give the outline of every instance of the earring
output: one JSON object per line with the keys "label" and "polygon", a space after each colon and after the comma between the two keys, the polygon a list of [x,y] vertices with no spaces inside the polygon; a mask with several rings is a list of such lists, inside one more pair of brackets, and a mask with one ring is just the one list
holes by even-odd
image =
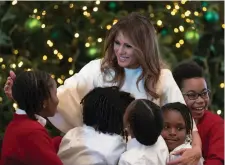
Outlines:
{"label": "earring", "polygon": [[45,103],[43,106],[44,110],[46,107]]}

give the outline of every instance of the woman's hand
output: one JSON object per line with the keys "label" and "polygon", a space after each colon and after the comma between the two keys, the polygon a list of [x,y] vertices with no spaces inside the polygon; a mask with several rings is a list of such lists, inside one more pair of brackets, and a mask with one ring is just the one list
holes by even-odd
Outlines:
{"label": "woman's hand", "polygon": [[13,99],[12,95],[12,91],[13,81],[15,80],[16,76],[14,72],[12,71],[10,71],[10,76],[8,77],[4,87],[4,91],[7,96],[9,99]]}
{"label": "woman's hand", "polygon": [[167,163],[167,165],[197,165],[202,155],[201,150],[201,148],[197,147],[195,147],[191,149],[182,149],[178,151],[176,151],[172,154],[178,155],[182,155],[181,157],[173,161]]}

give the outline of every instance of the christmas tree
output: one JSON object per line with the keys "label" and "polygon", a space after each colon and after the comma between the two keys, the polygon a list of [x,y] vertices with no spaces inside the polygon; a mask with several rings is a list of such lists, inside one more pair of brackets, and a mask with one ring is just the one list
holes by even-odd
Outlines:
{"label": "christmas tree", "polygon": [[174,1],[158,2],[152,1],[135,2],[123,1],[85,1],[27,2],[18,2],[15,0],[11,2],[0,2],[0,69],[0,83],[1,87],[0,96],[0,136],[3,136],[4,130],[11,118],[16,104],[6,98],[3,88],[10,70],[14,71],[17,73],[22,70],[39,69],[44,70],[52,74],[59,85],[63,84],[64,80],[80,70],[85,64],[91,60],[102,57],[102,51],[105,34],[122,17],[133,11],[140,12],[150,17],[155,27],[160,45],[161,54],[172,69],[179,62],[192,59],[199,63],[203,67],[211,90],[212,104],[210,108],[223,117],[224,98],[223,94],[224,82],[224,65],[223,61],[224,49],[224,2],[208,1],[204,2]]}

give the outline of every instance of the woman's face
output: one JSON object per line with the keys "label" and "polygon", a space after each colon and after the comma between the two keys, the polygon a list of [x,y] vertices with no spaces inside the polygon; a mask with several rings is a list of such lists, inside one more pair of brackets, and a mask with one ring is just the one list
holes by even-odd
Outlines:
{"label": "woman's face", "polygon": [[119,32],[116,36],[114,42],[114,51],[117,58],[118,65],[124,68],[135,68],[139,67],[138,61],[135,55],[135,51],[134,47],[131,42],[130,39],[125,36],[124,36],[122,32]]}

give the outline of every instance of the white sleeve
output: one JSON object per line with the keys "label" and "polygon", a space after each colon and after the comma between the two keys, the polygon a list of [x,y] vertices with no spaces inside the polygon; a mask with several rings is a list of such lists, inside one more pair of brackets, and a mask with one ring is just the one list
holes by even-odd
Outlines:
{"label": "white sleeve", "polygon": [[93,60],[87,64],[77,73],[71,77],[65,80],[64,85],[59,86],[57,90],[57,94],[59,101],[57,111],[54,117],[50,117],[48,118],[53,125],[61,131],[65,133],[69,130],[77,126],[83,125],[82,124],[82,108],[80,103],[82,99],[88,92],[94,88],[94,78],[100,74],[100,60]]}
{"label": "white sleeve", "polygon": [[186,104],[182,94],[174,79],[170,70],[166,69],[162,69],[160,79],[161,87],[162,89],[160,105],[162,106],[168,103],[176,102],[180,102],[184,104]]}
{"label": "white sleeve", "polygon": [[[180,102],[186,105],[185,101],[181,92],[173,77],[173,76],[170,70],[166,69],[162,69],[160,79],[160,87],[162,92],[160,101],[160,105],[162,106],[168,103],[176,102]],[[197,126],[196,128],[196,124],[193,118],[193,131],[198,131]]]}

